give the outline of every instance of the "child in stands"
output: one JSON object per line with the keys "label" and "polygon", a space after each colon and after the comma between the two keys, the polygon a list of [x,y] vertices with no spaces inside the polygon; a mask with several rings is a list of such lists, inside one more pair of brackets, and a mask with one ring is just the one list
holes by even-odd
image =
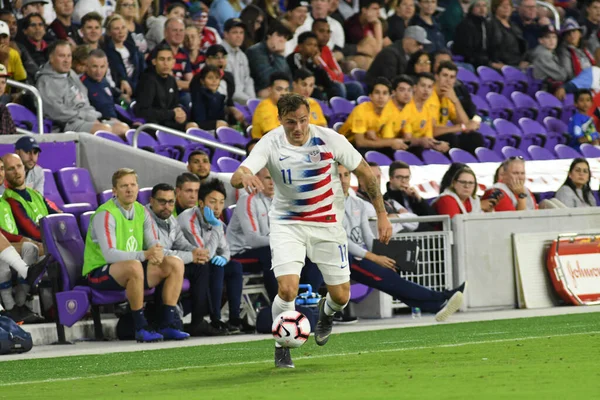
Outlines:
{"label": "child in stands", "polygon": [[600,142],[600,138],[594,124],[592,117],[588,116],[587,114],[592,105],[592,92],[588,89],[580,89],[575,95],[575,99],[576,113],[569,119],[568,129],[570,137],[569,145],[577,150],[578,150],[581,143],[590,143],[597,146]]}
{"label": "child in stands", "polygon": [[228,125],[225,120],[225,96],[218,91],[221,79],[221,74],[218,67],[207,65],[192,80],[190,84],[190,91],[192,94],[192,117],[201,129],[208,130],[214,130],[217,128]]}

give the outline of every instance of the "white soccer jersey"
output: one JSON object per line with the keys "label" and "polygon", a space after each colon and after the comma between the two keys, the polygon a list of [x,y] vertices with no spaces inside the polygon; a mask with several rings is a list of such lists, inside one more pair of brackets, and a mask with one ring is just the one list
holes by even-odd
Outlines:
{"label": "white soccer jersey", "polygon": [[356,170],[362,159],[360,153],[349,143],[345,137],[330,129],[310,124],[309,129],[309,139],[302,147],[289,144],[282,125],[262,137],[242,165],[255,174],[266,166],[272,176],[275,187],[275,195],[269,212],[270,222],[283,224],[296,223],[318,226],[329,226],[341,224],[344,213],[344,198],[337,170],[337,162],[343,165],[350,171]]}

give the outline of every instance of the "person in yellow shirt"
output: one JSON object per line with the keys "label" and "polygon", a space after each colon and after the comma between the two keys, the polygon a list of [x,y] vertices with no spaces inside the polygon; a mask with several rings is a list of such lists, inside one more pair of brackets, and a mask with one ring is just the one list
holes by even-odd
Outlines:
{"label": "person in yellow shirt", "polygon": [[6,66],[8,72],[9,78],[18,81],[25,81],[27,78],[27,74],[23,65],[19,52],[10,47],[10,32],[8,24],[4,21],[0,21],[0,63]]}
{"label": "person in yellow shirt", "polygon": [[318,101],[312,98],[311,96],[315,87],[315,77],[313,73],[305,68],[296,70],[294,74],[294,80],[292,86],[292,91],[305,97],[308,101],[310,109],[309,122],[311,124],[327,127],[327,121],[324,115],[321,107]]}
{"label": "person in yellow shirt", "polygon": [[409,75],[400,75],[395,78],[392,85],[392,93],[390,101],[394,105],[390,120],[383,129],[391,129],[397,136],[401,136],[406,143],[412,138],[412,127],[409,121],[409,116],[407,112],[406,105],[412,100],[414,81]]}
{"label": "person in yellow shirt", "polygon": [[289,92],[290,78],[286,73],[280,72],[274,72],[270,77],[269,96],[264,100],[260,102],[255,111],[252,120],[252,129],[251,134],[252,138],[260,139],[260,138],[273,129],[279,126],[277,103],[280,97]]}
{"label": "person in yellow shirt", "polygon": [[447,142],[437,140],[434,136],[433,129],[435,125],[435,120],[429,100],[432,95],[435,79],[434,75],[430,73],[421,73],[416,75],[416,82],[413,89],[414,93],[412,100],[403,108],[403,112],[408,116],[408,123],[412,132],[410,151],[418,155],[425,149],[433,149],[445,153],[449,150],[449,146]]}
{"label": "person in yellow shirt", "polygon": [[386,130],[386,124],[392,120],[395,106],[390,100],[391,84],[387,78],[380,77],[375,80],[369,96],[371,101],[360,104],[355,107],[339,131],[339,133],[345,135],[348,140],[363,154],[367,151],[372,150],[376,150],[392,157],[395,150],[403,150],[408,147],[401,138],[397,138],[397,133],[388,127]]}
{"label": "person in yellow shirt", "polygon": [[460,148],[474,154],[477,147],[485,146],[483,137],[480,133],[476,132],[480,125],[479,122],[470,120],[455,92],[454,87],[458,70],[457,66],[452,61],[442,61],[439,66],[435,76],[436,82],[434,90],[429,100],[430,109],[435,122],[433,129],[433,134],[436,139],[448,142],[451,148]]}

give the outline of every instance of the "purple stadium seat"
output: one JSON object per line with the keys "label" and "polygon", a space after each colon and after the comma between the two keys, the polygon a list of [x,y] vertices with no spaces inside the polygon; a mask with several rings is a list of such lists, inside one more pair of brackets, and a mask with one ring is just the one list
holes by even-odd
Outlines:
{"label": "purple stadium seat", "polygon": [[55,179],[52,171],[48,169],[43,169],[45,178],[44,183],[44,197],[52,202],[58,207],[62,210],[65,204],[63,199],[57,187]]}
{"label": "purple stadium seat", "polygon": [[220,170],[220,172],[228,173],[232,173],[235,172],[241,163],[237,160],[226,156],[218,159],[217,163]]}
{"label": "purple stadium seat", "polygon": [[549,150],[539,146],[538,146],[533,145],[528,147],[528,152],[533,160],[555,160],[556,158]]}
{"label": "purple stadium seat", "polygon": [[111,189],[107,189],[109,190],[105,190],[97,195],[98,203],[99,205],[103,204],[114,196]]}
{"label": "purple stadium seat", "polygon": [[572,117],[576,110],[576,108],[574,102],[574,94],[570,93],[567,93],[563,102],[563,120],[567,123],[571,116]]}
{"label": "purple stadium seat", "polygon": [[241,112],[244,116],[245,121],[249,124],[252,122],[252,114],[246,106],[238,103],[236,103],[238,102],[234,103],[235,108]]}
{"label": "purple stadium seat", "polygon": [[568,136],[568,125],[559,119],[549,116],[544,118],[543,122],[546,129],[548,133],[552,132],[560,135],[567,134]]}
{"label": "purple stadium seat", "polygon": [[138,192],[137,201],[143,205],[147,205],[150,201],[151,196],[152,192],[152,187],[148,187],[144,188],[140,188]]}
{"label": "purple stadium seat", "polygon": [[515,146],[521,141],[522,131],[516,125],[511,122],[504,119],[496,119],[492,122],[497,133],[496,142],[493,149],[497,151],[501,149],[507,145],[511,146]]}
{"label": "purple stadium seat", "polygon": [[547,133],[545,127],[538,122],[534,120],[527,118],[521,118],[518,122],[520,128],[523,133],[522,141],[519,147],[523,149],[531,145],[536,145],[543,146],[547,141]]}
{"label": "purple stadium seat", "polygon": [[223,211],[223,218],[225,223],[228,225],[233,215],[236,205],[231,205],[233,206],[226,207]]}
{"label": "purple stadium seat", "polygon": [[370,102],[371,101],[370,97],[365,95],[360,95],[357,100],[357,104],[361,104],[366,102]]}
{"label": "purple stadium seat", "polygon": [[[8,103],[7,107],[15,124],[15,126],[20,128],[25,129],[37,134],[39,130],[38,128],[37,117],[34,113],[27,108],[19,104],[13,103]],[[44,133],[52,133],[52,121],[47,119],[43,120],[44,128]]]}
{"label": "purple stadium seat", "polygon": [[355,68],[350,71],[352,78],[359,82],[365,82],[366,80],[366,71],[360,68]]}
{"label": "purple stadium seat", "polygon": [[495,147],[495,145],[497,138],[497,134],[494,128],[489,125],[490,124],[485,123],[481,123],[480,126],[479,131],[483,136],[486,141],[486,147],[490,148],[490,149]]}
{"label": "purple stadium seat", "polygon": [[484,147],[480,147],[475,150],[475,152],[477,157],[481,163],[486,162],[502,162],[503,158],[499,156],[496,152],[490,149]]}
{"label": "purple stadium seat", "polygon": [[418,166],[423,165],[423,163],[421,159],[420,159],[415,155],[407,151],[403,150],[397,150],[394,154],[394,158],[396,161],[400,161],[404,162],[409,165]]}
{"label": "purple stadium seat", "polygon": [[89,203],[94,209],[98,207],[96,193],[88,170],[83,168],[69,167],[71,168],[63,168],[56,173],[57,179],[57,183],[63,199],[68,203]]}
{"label": "purple stadium seat", "polygon": [[530,118],[535,120],[538,116],[539,112],[539,104],[532,98],[525,93],[517,92],[513,92],[510,96],[512,100],[516,107],[515,112],[515,117],[514,119],[518,121],[520,118],[525,117]]}
{"label": "purple stadium seat", "polygon": [[91,222],[91,217],[94,213],[94,211],[89,211],[80,215],[79,220],[80,231],[83,238],[85,238],[87,234],[89,228],[90,220]]}
{"label": "purple stadium seat", "polygon": [[[189,155],[192,151],[197,150],[201,150],[211,154],[207,147],[199,143],[191,143],[184,138],[177,136],[169,134],[160,130],[156,132],[157,138],[159,143],[163,145],[168,145],[180,151],[179,160],[186,162]],[[211,135],[213,141],[217,140]]]}
{"label": "purple stadium seat", "polygon": [[422,157],[426,165],[427,164],[440,164],[447,165],[451,164],[451,161],[443,154],[437,151],[429,149],[425,149],[422,153]]}
{"label": "purple stadium seat", "polygon": [[131,125],[134,123],[138,123],[143,124],[146,122],[143,118],[139,118],[135,116],[135,115],[131,109],[125,110],[121,105],[117,104],[115,104],[115,108],[117,115],[127,123]]}
{"label": "purple stadium seat", "polygon": [[449,152],[450,159],[454,162],[461,163],[478,163],[479,161],[471,154],[464,150],[457,148],[452,148]]}
{"label": "purple stadium seat", "polygon": [[122,144],[126,144],[126,143],[122,138],[115,134],[107,131],[103,131],[101,130],[99,131],[98,131],[94,134],[95,136],[110,140],[111,141]]}
{"label": "purple stadium seat", "polygon": [[221,127],[216,130],[216,135],[219,141],[226,144],[233,145],[237,145],[242,148],[248,143],[250,139],[246,137],[244,137],[241,133],[234,129],[229,127]]}
{"label": "purple stadium seat", "polygon": [[[334,114],[334,113],[329,104],[327,101],[323,101],[321,100],[315,99],[319,104],[320,105],[324,115],[328,121],[330,121]],[[250,134],[247,135],[250,136]]]}
{"label": "purple stadium seat", "polygon": [[346,99],[341,97],[335,96],[330,99],[330,104],[334,114],[332,118],[333,123],[337,122],[341,122],[345,121],[347,116],[351,113],[354,108],[354,104],[350,101]]}
{"label": "purple stadium seat", "polygon": [[505,84],[503,94],[508,97],[511,93],[516,91],[526,93],[529,85],[529,81],[527,76],[520,70],[512,66],[504,65],[501,70],[505,80]]}
{"label": "purple stadium seat", "polygon": [[255,115],[254,114],[257,107],[261,101],[261,99],[249,99],[247,103],[247,106],[249,110],[251,115]]}
{"label": "purple stadium seat", "polygon": [[459,66],[457,75],[457,79],[467,86],[468,89],[471,94],[485,95],[485,93],[479,93],[481,84],[479,77],[472,72],[464,68],[460,67]]}
{"label": "purple stadium seat", "polygon": [[[99,305],[126,302],[125,291],[98,291],[86,286],[76,286],[82,275],[84,244],[76,218],[72,215],[66,214],[53,214],[40,220],[40,225],[43,241],[48,252],[59,265],[59,282],[61,286],[55,297],[58,314],[58,321],[60,325],[72,326],[86,315],[91,305],[94,318],[95,337],[99,340],[103,338],[100,315]],[[152,294],[154,290],[145,291],[147,295]]]}
{"label": "purple stadium seat", "polygon": [[[159,144],[157,140],[151,135],[147,133],[142,131],[138,136],[138,147],[172,159],[177,159],[180,152],[176,149],[168,145],[163,145]],[[131,145],[133,145],[133,136],[135,132],[134,128],[126,132],[126,136],[127,142]]]}
{"label": "purple stadium seat", "polygon": [[582,154],[581,154],[576,150],[571,147],[567,146],[563,144],[557,144],[554,149],[554,150],[557,155],[559,159],[573,159],[577,158],[582,157]]}
{"label": "purple stadium seat", "polygon": [[489,116],[490,114],[490,106],[486,100],[478,95],[472,94],[471,99],[475,106],[476,106],[477,114],[481,116]]}
{"label": "purple stadium seat", "polygon": [[544,91],[538,91],[535,95],[536,100],[540,106],[540,114],[544,116],[552,116],[561,119],[562,113],[563,105],[556,97],[549,93]]}
{"label": "purple stadium seat", "polygon": [[524,159],[525,160],[531,160],[531,158],[528,153],[527,153],[520,149],[515,148],[511,146],[504,146],[501,151],[505,158],[507,159],[513,157],[520,157]]}
{"label": "purple stadium seat", "polygon": [[388,166],[390,165],[392,161],[390,158],[383,154],[379,152],[375,151],[370,151],[366,152],[365,157],[366,161],[370,162],[374,162],[381,166]]}
{"label": "purple stadium seat", "polygon": [[337,123],[333,124],[333,128],[336,132],[340,132],[339,131],[343,125],[345,123],[343,122],[335,122]]}
{"label": "purple stadium seat", "polygon": [[512,120],[515,107],[511,100],[498,93],[491,92],[486,94],[486,99],[490,106],[490,118],[494,119],[499,118],[508,120]]}
{"label": "purple stadium seat", "polygon": [[527,93],[531,96],[535,96],[536,93],[542,89],[543,85],[543,81],[535,78],[533,75],[533,67],[529,67],[526,72],[526,75],[528,79],[529,83],[529,85]]}
{"label": "purple stadium seat", "polygon": [[477,67],[477,73],[479,76],[481,83],[481,92],[486,93],[491,92],[502,93],[505,85],[504,78],[500,73],[493,69],[489,67],[483,66]]}
{"label": "purple stadium seat", "polygon": [[350,300],[354,303],[359,303],[367,297],[374,289],[366,285],[358,283],[355,283],[351,285],[351,293]]}
{"label": "purple stadium seat", "polygon": [[584,157],[589,158],[600,158],[600,147],[596,146],[586,143],[580,145],[580,150]]}

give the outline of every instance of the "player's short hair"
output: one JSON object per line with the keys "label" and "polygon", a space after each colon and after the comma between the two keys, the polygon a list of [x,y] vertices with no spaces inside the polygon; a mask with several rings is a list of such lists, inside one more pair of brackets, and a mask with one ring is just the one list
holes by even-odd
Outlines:
{"label": "player's short hair", "polygon": [[226,191],[224,185],[219,179],[213,179],[209,181],[202,184],[199,190],[198,195],[198,200],[204,201],[207,196],[214,191],[221,193],[226,200],[227,194],[226,196]]}
{"label": "player's short hair", "polygon": [[181,189],[184,184],[188,182],[199,183],[200,183],[200,180],[198,176],[190,172],[185,172],[176,177],[176,188],[177,188]]}
{"label": "player's short hair", "polygon": [[187,13],[187,6],[182,2],[177,1],[172,3],[166,9],[168,15],[172,10],[173,10],[176,8],[183,8]]}
{"label": "player's short hair", "polygon": [[395,161],[390,164],[389,169],[389,177],[392,178],[396,170],[401,169],[409,169],[410,171],[410,167],[407,163],[400,161]]}
{"label": "player's short hair", "polygon": [[119,180],[124,177],[128,175],[134,175],[137,182],[138,176],[135,170],[130,168],[120,168],[113,174],[112,179],[112,187],[116,189]]}
{"label": "player's short hair", "polygon": [[156,194],[160,191],[173,191],[175,190],[173,186],[169,184],[165,183],[159,183],[152,188],[151,196],[152,198],[156,198]]}
{"label": "player's short hair", "polygon": [[421,79],[427,79],[433,81],[431,82],[435,82],[435,77],[432,73],[426,72],[422,72],[424,73],[418,73],[416,76],[415,84],[418,84]]}
{"label": "player's short hair", "polygon": [[[98,58],[106,58],[107,56],[103,49],[94,49],[89,52],[89,57]],[[79,46],[78,47],[79,49]]]}
{"label": "player's short hair", "polygon": [[311,31],[307,31],[302,33],[298,36],[298,40],[297,43],[298,45],[302,44],[309,39],[312,39],[310,38],[317,40],[317,38],[316,34]]}
{"label": "player's short hair", "polygon": [[209,73],[213,73],[217,75],[220,79],[221,75],[221,71],[220,68],[213,65],[205,65],[200,72],[199,75],[198,80],[199,78],[201,82],[202,81],[207,77]]}
{"label": "player's short hair", "polygon": [[282,95],[277,104],[278,114],[281,118],[291,112],[298,110],[302,105],[306,106],[307,110],[310,111],[310,106],[306,98],[298,94],[294,93]]}
{"label": "player's short hair", "polygon": [[246,153],[249,154],[250,154],[250,147],[254,145],[259,142],[260,139],[256,138],[253,138],[246,144],[245,149]]}
{"label": "player's short hair", "polygon": [[451,71],[458,72],[458,67],[451,61],[444,61],[439,64],[439,65],[436,72],[438,74],[440,74],[443,69],[446,69]]}
{"label": "player's short hair", "polygon": [[414,86],[415,82],[414,81],[409,75],[403,74],[394,78],[392,85],[393,90],[397,90],[396,89],[400,83],[405,83],[409,85],[410,86]]}
{"label": "player's short hair", "polygon": [[46,25],[45,20],[41,14],[37,13],[31,13],[22,19],[21,28],[23,30],[25,30],[29,28],[31,24],[31,20],[34,18],[40,18],[43,24]]}
{"label": "player's short hair", "polygon": [[380,85],[386,86],[391,93],[392,89],[392,85],[390,81],[387,78],[383,77],[377,77],[370,88],[369,93],[370,94],[374,92],[375,86]]}
{"label": "player's short hair", "polygon": [[79,45],[73,50],[72,57],[72,61],[74,62],[83,63],[90,57],[91,53],[89,46],[85,45]]}
{"label": "player's short hair", "polygon": [[66,40],[59,39],[51,43],[48,47],[48,56],[49,56],[53,55],[56,50],[59,46],[68,46],[70,49],[71,47],[70,43]]}
{"label": "player's short hair", "polygon": [[582,95],[588,95],[592,98],[594,98],[590,89],[578,89],[574,96],[574,102],[576,103]]}
{"label": "player's short hair", "polygon": [[161,51],[169,51],[174,57],[174,54],[172,48],[166,43],[160,43],[152,51],[150,59],[152,59],[156,58]]}
{"label": "player's short hair", "polygon": [[317,18],[313,20],[312,28],[313,26],[314,28],[315,24],[321,23],[328,24],[329,24],[328,20],[324,18]]}
{"label": "player's short hair", "polygon": [[371,167],[376,167],[380,168],[380,165],[376,162],[372,161],[368,161],[367,164]]}
{"label": "player's short hair", "polygon": [[379,0],[360,0],[359,3],[360,9],[367,8],[368,8],[373,4],[377,4],[381,5],[381,1]]}
{"label": "player's short hair", "polygon": [[209,158],[210,159],[209,155],[204,151],[200,150],[193,150],[189,155],[187,160],[188,164],[192,158],[196,156],[205,156]]}
{"label": "player's short hair", "polygon": [[293,35],[289,28],[288,28],[280,22],[276,21],[268,26],[268,30],[266,36],[270,36],[274,34],[276,34],[280,36],[286,37],[287,40],[291,39]]}
{"label": "player's short hair", "polygon": [[86,14],[81,18],[81,24],[80,24],[83,28],[87,22],[92,21],[97,21],[101,26],[103,21],[103,17],[97,12],[93,11]]}
{"label": "player's short hair", "polygon": [[294,74],[294,82],[307,79],[307,78],[314,77],[314,74],[309,70],[305,68],[299,68]]}
{"label": "player's short hair", "polygon": [[275,72],[270,75],[269,80],[270,85],[268,86],[272,86],[276,83],[274,82],[281,80],[285,81],[290,82],[290,76],[286,73],[278,71],[279,72]]}

